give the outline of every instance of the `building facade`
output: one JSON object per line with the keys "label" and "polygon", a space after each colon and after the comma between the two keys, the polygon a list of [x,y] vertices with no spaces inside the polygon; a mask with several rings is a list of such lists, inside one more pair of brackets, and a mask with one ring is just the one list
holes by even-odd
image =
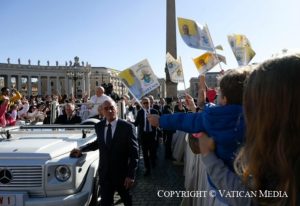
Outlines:
{"label": "building facade", "polygon": [[[12,64],[9,58],[7,59],[7,63],[0,63],[0,88],[5,86],[9,88],[14,88],[21,92],[25,96],[35,95],[40,95],[44,96],[53,94],[58,95],[67,95],[67,97],[75,96],[79,98],[83,97],[85,95],[91,96],[95,94],[95,88],[104,84],[112,84],[114,89],[112,90],[120,96],[124,94],[128,94],[128,90],[119,79],[118,75],[120,71],[105,67],[93,67],[89,64],[83,62],[79,63],[79,57],[74,57],[74,63],[70,61],[65,63],[65,65],[61,65],[56,61],[56,65],[50,65],[49,61],[47,61],[47,65],[41,65],[39,60],[35,66],[28,59],[28,64],[22,64],[19,58],[17,64]],[[158,79],[161,86],[152,92],[152,94],[155,98],[166,97],[166,83],[164,78]]]}
{"label": "building facade", "polygon": [[[205,74],[206,83],[209,88],[215,88],[215,90],[218,86],[218,81],[217,77],[219,74],[219,72],[209,72]],[[190,94],[193,98],[197,99],[198,97],[199,79],[195,77],[194,77],[190,79]]]}
{"label": "building facade", "polygon": [[84,64],[85,62],[79,63],[79,58],[75,56],[73,64],[71,61],[63,66],[59,65],[57,61],[55,66],[50,66],[49,61],[47,61],[47,65],[40,65],[39,60],[37,65],[31,65],[30,59],[27,64],[21,64],[20,58],[17,64],[11,64],[9,58],[7,63],[0,63],[0,88],[5,86],[9,88],[14,88],[21,92],[22,94],[27,96],[34,95],[67,95],[68,97],[73,96],[80,98],[85,95],[92,96],[95,92],[95,87],[106,83],[111,83],[114,87],[114,91],[120,95],[126,94],[128,91],[123,85],[117,77],[118,73],[116,70],[104,67],[92,67],[88,63]]}

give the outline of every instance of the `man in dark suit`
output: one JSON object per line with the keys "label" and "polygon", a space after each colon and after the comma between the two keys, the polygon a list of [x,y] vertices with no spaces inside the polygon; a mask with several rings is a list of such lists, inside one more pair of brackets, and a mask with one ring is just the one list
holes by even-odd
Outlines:
{"label": "man in dark suit", "polygon": [[64,110],[64,114],[61,115],[57,117],[56,121],[55,119],[55,124],[78,124],[82,121],[80,116],[76,115],[75,110],[75,105],[72,103],[67,103],[65,106]]}
{"label": "man in dark suit", "polygon": [[93,119],[103,120],[103,115],[101,113],[101,103],[98,107],[98,114],[95,115],[88,118],[95,118]]}
{"label": "man in dark suit", "polygon": [[101,112],[105,118],[105,119],[95,125],[95,128],[97,136],[97,140],[82,147],[81,148],[72,150],[70,155],[73,157],[80,157],[82,152],[93,151],[99,149],[100,154],[99,165],[99,177],[101,201],[101,206],[112,206],[114,193],[117,190],[125,206],[132,205],[132,199],[129,190],[133,185],[135,178],[135,173],[137,168],[138,158],[138,146],[136,134],[134,126],[132,124],[118,118],[117,113],[117,107],[115,102],[111,99],[105,101],[101,106]]}
{"label": "man in dark suit", "polygon": [[150,102],[149,98],[145,97],[142,99],[142,103],[143,109],[139,110],[136,119],[134,123],[135,126],[138,126],[138,130],[141,138],[141,143],[143,152],[144,162],[146,170],[144,175],[146,176],[150,175],[151,168],[150,165],[150,160],[153,168],[155,167],[156,148],[156,144],[155,140],[156,136],[156,128],[151,126],[147,118],[147,114],[158,114],[158,111],[150,108]]}

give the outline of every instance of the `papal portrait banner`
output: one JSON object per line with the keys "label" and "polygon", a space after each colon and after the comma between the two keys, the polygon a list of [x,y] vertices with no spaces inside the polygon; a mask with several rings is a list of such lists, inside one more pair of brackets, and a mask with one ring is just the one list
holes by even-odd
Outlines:
{"label": "papal portrait banner", "polygon": [[167,66],[170,76],[170,80],[175,83],[182,82],[184,82],[184,78],[182,66],[181,61],[179,59],[177,60],[168,52],[166,55],[166,60]]}
{"label": "papal portrait banner", "polygon": [[220,62],[222,62],[226,64],[226,59],[224,56],[210,52],[207,52],[193,59],[195,65],[199,73],[199,75],[204,74],[210,70],[217,64]]}
{"label": "papal portrait banner", "polygon": [[231,34],[233,35],[228,35],[228,40],[235,57],[237,61],[239,66],[241,66],[248,65],[248,64],[256,54],[252,48],[248,39],[245,35],[239,34]]}
{"label": "papal portrait banner", "polygon": [[184,42],[189,46],[196,49],[200,49],[210,51],[214,51],[214,48],[207,25],[203,26],[192,20],[178,17],[178,26],[180,34]]}
{"label": "papal portrait banner", "polygon": [[155,89],[160,86],[160,85],[157,78],[153,72],[153,71],[147,59],[144,60],[128,68],[121,72],[120,72],[118,76],[123,83],[127,86],[131,94],[137,99],[141,99],[142,97]]}

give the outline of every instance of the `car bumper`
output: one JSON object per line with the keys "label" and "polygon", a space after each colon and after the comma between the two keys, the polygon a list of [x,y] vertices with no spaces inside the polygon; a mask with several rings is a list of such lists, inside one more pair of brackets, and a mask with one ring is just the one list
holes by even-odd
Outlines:
{"label": "car bumper", "polygon": [[87,204],[90,194],[90,193],[86,191],[83,191],[76,194],[74,194],[67,196],[52,197],[46,198],[34,198],[26,199],[24,202],[24,206],[42,206],[40,205],[47,206],[59,206],[57,205],[64,206],[83,206]]}
{"label": "car bumper", "polygon": [[81,192],[74,194],[66,196],[47,197],[39,198],[31,198],[24,192],[0,192],[0,205],[19,206],[82,206],[87,205],[88,201],[89,203],[90,192],[86,191],[81,191]]}

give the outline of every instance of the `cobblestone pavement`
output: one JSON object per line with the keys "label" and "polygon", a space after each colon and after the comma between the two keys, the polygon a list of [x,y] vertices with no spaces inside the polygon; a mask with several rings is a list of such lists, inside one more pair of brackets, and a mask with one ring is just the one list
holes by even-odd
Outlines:
{"label": "cobblestone pavement", "polygon": [[[159,147],[158,152],[157,166],[151,171],[151,176],[144,177],[144,170],[143,159],[141,159],[137,173],[136,186],[132,189],[133,203],[134,206],[161,206],[159,205],[168,206],[179,206],[182,199],[174,197],[170,198],[163,197],[159,198],[157,194],[159,190],[169,191],[180,190],[184,190],[184,186],[183,165],[174,165],[172,161],[164,159],[164,147],[160,143]],[[122,206],[124,203],[118,203],[120,198],[118,195],[115,195],[115,205]]]}

